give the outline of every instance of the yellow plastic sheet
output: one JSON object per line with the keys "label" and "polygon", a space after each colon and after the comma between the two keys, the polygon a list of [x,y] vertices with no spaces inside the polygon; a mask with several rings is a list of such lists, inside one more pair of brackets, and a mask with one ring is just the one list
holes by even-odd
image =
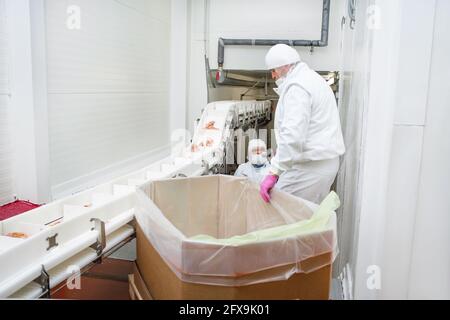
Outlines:
{"label": "yellow plastic sheet", "polygon": [[236,246],[257,242],[274,240],[296,236],[306,235],[312,233],[321,232],[325,230],[331,216],[335,210],[339,208],[340,202],[338,195],[333,190],[324,200],[310,219],[291,224],[253,232],[240,236],[236,236],[226,239],[220,239],[207,235],[198,235],[190,238],[191,240],[209,243]]}

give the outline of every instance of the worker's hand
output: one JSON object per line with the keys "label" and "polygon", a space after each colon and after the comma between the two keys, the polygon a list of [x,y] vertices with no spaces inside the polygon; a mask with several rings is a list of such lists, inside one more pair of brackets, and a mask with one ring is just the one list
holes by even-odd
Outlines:
{"label": "worker's hand", "polygon": [[276,184],[278,180],[278,176],[270,174],[265,177],[260,186],[260,194],[263,200],[267,203],[269,203],[271,198],[270,193],[273,188]]}

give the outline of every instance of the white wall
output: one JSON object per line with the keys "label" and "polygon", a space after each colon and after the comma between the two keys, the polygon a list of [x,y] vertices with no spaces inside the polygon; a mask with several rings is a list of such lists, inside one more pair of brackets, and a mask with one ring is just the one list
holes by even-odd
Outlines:
{"label": "white wall", "polygon": [[351,29],[348,13],[345,14],[346,22],[342,37],[343,47],[339,107],[346,150],[346,154],[342,157],[340,170],[337,179],[337,190],[341,199],[341,206],[338,211],[338,228],[340,253],[334,266],[335,277],[339,275],[346,269],[345,293],[347,298],[351,297],[351,282],[354,277],[356,248],[359,226],[359,216],[361,193],[361,178],[364,130],[364,120],[367,116],[368,92],[366,88],[370,78],[370,51],[372,40],[372,35],[369,29],[365,27],[366,17],[366,10],[369,4],[369,0],[359,0],[356,15],[356,27]]}
{"label": "white wall", "polygon": [[170,128],[172,133],[175,130],[186,128],[187,104],[187,92],[188,48],[188,32],[189,34],[188,21],[189,9],[187,0],[171,0],[171,24],[170,79]]}
{"label": "white wall", "polygon": [[[225,1],[219,0],[210,0],[209,37],[209,54],[212,69],[217,67],[218,38],[259,39],[290,39],[317,40],[321,39],[322,11],[323,0],[283,0],[279,1],[263,0],[229,0]],[[297,48],[303,59],[315,70],[328,71],[340,70],[341,36],[341,20],[346,1],[334,0],[331,3],[329,46],[322,48],[316,48],[314,53],[310,55],[310,48]],[[230,46],[225,48],[225,69],[265,70],[264,59],[268,47],[254,47]]]}
{"label": "white wall", "polygon": [[[5,59],[1,60],[1,98],[3,117],[7,101],[11,112],[12,176],[8,181],[7,172],[1,181],[11,201],[12,190],[21,199],[41,203],[81,190],[143,166],[169,154],[169,132],[174,127],[184,127],[185,120],[186,100],[176,85],[186,88],[186,44],[175,39],[185,37],[185,31],[180,19],[186,20],[186,3],[180,0],[173,0],[173,12],[169,1],[122,0],[114,1],[86,1],[25,0],[3,1],[6,5],[1,13],[6,16],[6,28],[11,35],[8,51],[2,46],[1,57],[11,56],[8,68],[11,78],[7,89],[5,78]],[[75,5],[81,9],[81,30],[69,30],[67,24],[69,16],[68,7]],[[178,74],[185,78],[181,84],[175,79],[170,91],[169,79]],[[1,146],[7,148],[7,135],[3,134]],[[172,24],[181,27],[177,29],[172,28]]]}
{"label": "white wall", "polygon": [[10,59],[8,47],[8,34],[7,30],[5,6],[4,0],[0,0],[0,205],[13,201],[12,160],[11,154],[12,150],[10,131],[10,92],[9,75]]}
{"label": "white wall", "polygon": [[[399,30],[399,12],[398,2],[385,0],[369,1],[358,1],[357,6],[355,30],[350,30],[347,25],[344,34],[344,53],[340,109],[347,151],[343,159],[338,179],[338,191],[343,201],[339,213],[339,230],[341,254],[336,265],[338,272],[345,269],[344,287],[347,298],[366,299],[378,298],[378,291],[367,288],[368,268],[372,266],[380,266],[382,261],[386,214],[386,190],[389,179],[389,171],[390,159],[387,151],[391,148],[395,105],[394,98],[398,80],[397,66]],[[382,12],[380,25],[370,23],[374,17],[373,8]]]}
{"label": "white wall", "polygon": [[448,58],[450,54],[450,2],[445,0],[437,0],[436,3],[433,39],[426,114],[423,135],[423,147],[416,217],[411,261],[409,293],[408,298],[415,299],[450,299],[450,199],[448,195],[450,188],[450,127],[447,122],[450,117],[450,83],[447,78],[450,73],[450,62]]}
{"label": "white wall", "polygon": [[[43,83],[34,80],[35,71],[33,62],[39,52],[34,50],[32,35],[35,29],[31,17],[31,3],[27,0],[5,1],[6,18],[9,37],[9,44],[8,49],[10,57],[10,85],[11,95],[10,99],[11,111],[11,134],[13,170],[13,184],[14,192],[19,199],[28,200],[38,203],[49,201],[48,182],[48,171],[42,160],[47,159],[45,133],[38,130],[48,130],[37,124],[36,120],[46,116],[46,112],[41,107],[37,100],[36,91]],[[33,4],[40,3],[43,1],[35,0]]]}
{"label": "white wall", "polygon": [[36,175],[37,179],[36,186],[37,189],[38,203],[46,203],[51,199],[50,172],[49,133],[48,104],[47,71],[47,60],[46,51],[47,47],[45,30],[46,26],[45,15],[45,0],[34,0],[30,2],[30,24],[31,30],[30,39],[31,51],[34,112],[34,128],[35,126],[34,138],[36,158]]}
{"label": "white wall", "polygon": [[191,133],[193,133],[194,123],[195,119],[200,117],[202,108],[206,106],[208,100],[205,63],[206,45],[205,27],[208,23],[205,23],[206,17],[206,6],[207,2],[204,0],[190,0],[188,4],[189,6],[189,17],[188,21],[190,33],[188,35],[188,81],[187,85],[188,99],[188,105],[186,121],[186,126]]}
{"label": "white wall", "polygon": [[[57,196],[73,191],[126,168],[152,161],[168,147],[170,125],[169,114],[169,87],[171,31],[171,5],[170,1],[123,0],[119,1],[87,0],[46,0],[46,33],[47,43],[49,127],[50,159],[52,193]],[[77,5],[81,11],[81,28],[73,30],[67,27],[68,14],[67,7]]]}
{"label": "white wall", "polygon": [[[234,0],[190,0],[190,52],[189,59],[188,104],[187,127],[192,130],[194,120],[200,116],[201,110],[208,101],[206,83],[204,55],[208,56],[211,68],[217,68],[217,62],[218,38],[272,38],[318,40],[320,36],[322,16],[322,0],[281,0],[277,1],[263,0],[248,0],[244,1]],[[308,48],[297,48],[303,58],[314,70],[331,71],[340,70],[341,58],[341,20],[346,8],[346,0],[333,0],[331,4],[329,46],[324,48],[316,48],[312,56]],[[264,57],[269,47],[240,47],[226,46],[224,69],[242,69],[246,70],[265,69],[264,62]],[[233,97],[238,97],[243,90],[238,89],[229,93]]]}
{"label": "white wall", "polygon": [[382,286],[377,296],[384,299],[450,299],[450,249],[449,245],[450,203],[447,193],[450,174],[450,135],[445,121],[450,115],[450,111],[448,107],[449,87],[443,75],[449,74],[450,68],[447,57],[450,53],[449,38],[449,27],[450,9],[448,1],[413,1],[400,1],[401,11],[400,47],[398,55],[399,79],[395,100],[395,113],[390,161],[385,220],[384,225],[383,254],[380,258],[382,277]]}
{"label": "white wall", "polygon": [[[450,66],[446,58],[450,53],[448,24],[450,11],[448,2],[419,0],[413,2],[405,0],[397,1],[378,0],[365,3],[376,7],[369,7],[368,15],[360,17],[363,21],[358,24],[356,33],[369,32],[369,37],[353,43],[355,49],[359,45],[368,45],[369,59],[362,55],[358,56],[350,70],[357,70],[360,63],[367,66],[367,76],[362,87],[350,87],[352,92],[358,88],[365,114],[363,128],[360,169],[361,173],[356,189],[356,196],[351,199],[351,204],[344,198],[344,207],[352,205],[356,208],[355,221],[356,240],[349,258],[354,277],[354,298],[362,299],[450,298],[450,250],[449,246],[450,202],[447,193],[449,186],[450,135],[446,121],[450,115],[448,104],[448,83],[442,75],[449,74]],[[370,14],[374,8],[380,12],[380,28],[367,30],[366,22],[371,20]],[[380,276],[380,287],[371,288],[368,283]],[[374,266],[380,269],[369,269]]]}

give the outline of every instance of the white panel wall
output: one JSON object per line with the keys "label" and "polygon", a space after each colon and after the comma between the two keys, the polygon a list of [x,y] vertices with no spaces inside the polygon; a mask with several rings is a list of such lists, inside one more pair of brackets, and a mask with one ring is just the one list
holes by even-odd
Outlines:
{"label": "white panel wall", "polygon": [[13,198],[12,167],[10,132],[10,109],[9,96],[10,92],[8,76],[9,72],[9,58],[5,14],[4,0],[0,0],[0,205],[10,202]]}
{"label": "white panel wall", "polygon": [[[401,30],[398,67],[401,80],[397,83],[397,88],[394,131],[392,142],[389,185],[388,190],[384,254],[383,261],[383,284],[380,297],[387,299],[409,298],[412,257],[417,249],[413,244],[416,233],[418,200],[420,196],[420,186],[423,182],[421,178],[421,170],[422,158],[427,155],[423,149],[424,127],[426,121],[427,103],[429,93],[430,65],[432,60],[433,40],[433,35],[435,20],[435,0],[418,0],[412,1],[402,0]],[[419,44],[416,39],[421,39]]]}
{"label": "white panel wall", "polygon": [[47,58],[46,54],[47,50],[46,33],[46,10],[45,6],[46,0],[33,0],[29,2],[30,22],[30,40],[32,68],[32,79],[34,111],[34,135],[36,159],[36,175],[37,203],[47,203],[52,199],[50,180],[49,129],[48,105],[47,70]]}
{"label": "white panel wall", "polygon": [[[73,184],[74,180],[166,147],[169,140],[169,88],[171,16],[170,1],[123,0],[119,1],[107,0],[47,0],[47,41],[51,183],[56,192],[62,191],[65,184]],[[66,27],[67,9],[72,4],[81,8],[81,30],[70,30]]]}
{"label": "white panel wall", "polygon": [[9,64],[8,35],[6,25],[5,5],[4,0],[0,0],[0,205],[10,202],[13,198],[12,165],[10,133],[10,103],[9,68]]}
{"label": "white panel wall", "polygon": [[9,94],[9,83],[8,66],[9,56],[7,48],[8,48],[7,35],[6,15],[5,8],[5,0],[0,0],[0,94]]}
{"label": "white panel wall", "polygon": [[380,293],[379,288],[367,285],[372,278],[381,280],[379,271],[383,272],[383,259],[386,230],[386,222],[389,214],[387,210],[388,204],[387,186],[389,185],[391,160],[390,153],[394,132],[393,128],[396,103],[395,99],[397,84],[400,80],[398,69],[401,7],[398,1],[381,0],[369,2],[370,13],[374,9],[380,13],[378,24],[366,24],[375,17],[366,13],[358,23],[357,27],[367,29],[371,35],[367,65],[368,79],[360,90],[367,93],[363,96],[366,109],[363,125],[363,139],[361,159],[361,172],[358,189],[357,208],[357,238],[355,254],[351,262],[355,266],[354,295],[355,299],[373,299],[378,298]]}
{"label": "white panel wall", "polygon": [[206,39],[205,34],[205,24],[206,0],[191,0],[189,3],[189,31],[188,38],[189,54],[188,58],[189,63],[187,88],[188,94],[188,109],[186,126],[193,134],[194,122],[196,118],[200,117],[202,108],[204,108],[208,102],[206,75],[205,60],[206,49],[205,44]]}
{"label": "white panel wall", "polygon": [[[170,45],[170,3],[162,0],[156,1],[135,0],[131,1],[124,0],[120,1],[82,0],[73,1],[47,0],[47,9],[48,75],[48,86],[50,94],[94,93],[103,92],[123,93],[162,92],[167,91],[168,76],[167,70]],[[70,30],[65,26],[69,15],[65,12],[70,5],[78,5],[81,10],[81,30]],[[161,7],[155,8],[156,3]]]}
{"label": "white panel wall", "polygon": [[[372,29],[373,41],[361,38],[362,43],[368,43],[370,50],[369,60],[363,55],[354,55],[352,78],[357,75],[358,66],[363,60],[369,66],[367,79],[358,90],[363,97],[362,104],[368,108],[363,122],[362,173],[356,189],[361,191],[351,200],[356,208],[355,225],[358,238],[354,248],[355,255],[350,257],[350,265],[355,266],[354,293],[356,299],[450,299],[450,201],[448,195],[450,176],[450,133],[447,119],[450,117],[449,98],[450,87],[445,77],[449,74],[450,34],[450,2],[443,0],[392,1],[378,0],[370,3],[381,11],[380,29]],[[368,286],[380,276],[380,287]],[[348,93],[343,94],[343,106],[347,106],[346,102]],[[344,208],[350,205],[344,197]],[[356,32],[365,26],[359,23]],[[355,47],[362,44],[355,41]]]}
{"label": "white panel wall", "polygon": [[171,52],[170,75],[170,123],[171,133],[175,130],[186,128],[187,102],[187,85],[188,55],[188,32],[189,34],[188,22],[189,8],[187,0],[171,0]]}
{"label": "white panel wall", "polygon": [[450,238],[449,234],[450,220],[450,203],[447,193],[450,177],[450,132],[446,123],[450,114],[448,101],[450,88],[443,75],[450,74],[450,65],[447,58],[450,53],[449,30],[450,9],[448,1],[417,0],[413,2],[405,0],[402,3],[402,13],[401,46],[399,52],[399,71],[403,81],[399,82],[396,99],[397,103],[391,158],[384,246],[384,255],[382,263],[383,280],[379,298],[392,299],[406,298],[415,299],[450,299]]}
{"label": "white panel wall", "polygon": [[94,98],[90,95],[80,94],[72,94],[70,95],[50,95],[49,99],[50,111],[49,116],[51,144],[51,171],[54,184],[59,184],[109,166],[113,164],[157,148],[167,141],[167,114],[149,107],[150,105],[168,106],[167,98],[152,94],[101,94]]}

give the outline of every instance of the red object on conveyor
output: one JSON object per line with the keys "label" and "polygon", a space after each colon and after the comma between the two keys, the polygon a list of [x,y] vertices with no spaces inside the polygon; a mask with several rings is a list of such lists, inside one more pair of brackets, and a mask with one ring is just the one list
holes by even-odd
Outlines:
{"label": "red object on conveyor", "polygon": [[39,207],[41,206],[30,202],[26,201],[17,200],[15,202],[1,206],[0,207],[0,221],[5,220],[12,217]]}

